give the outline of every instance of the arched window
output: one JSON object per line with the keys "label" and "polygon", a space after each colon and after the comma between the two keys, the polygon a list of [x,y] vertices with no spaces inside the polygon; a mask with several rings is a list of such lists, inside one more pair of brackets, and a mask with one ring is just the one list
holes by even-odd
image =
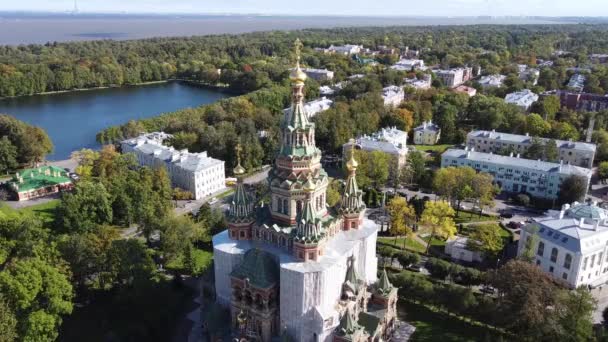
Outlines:
{"label": "arched window", "polygon": [[283,214],[286,214],[287,216],[289,209],[288,204],[288,200],[286,199],[284,199],[283,202]]}
{"label": "arched window", "polygon": [[556,262],[558,254],[558,252],[557,248],[553,247],[555,248],[552,248],[551,252],[551,256],[550,258],[551,262]]}
{"label": "arched window", "polygon": [[538,244],[537,255],[539,256],[543,256],[544,252],[544,243],[541,241],[540,240]]}
{"label": "arched window", "polygon": [[302,212],[303,207],[301,199],[300,201],[299,199],[296,203],[297,215],[299,216]]}
{"label": "arched window", "polygon": [[277,197],[277,209],[276,207],[277,212],[283,212],[282,204],[282,200],[281,199]]}
{"label": "arched window", "polygon": [[564,268],[569,269],[571,268],[572,258],[571,254],[567,253],[565,256],[564,261]]}

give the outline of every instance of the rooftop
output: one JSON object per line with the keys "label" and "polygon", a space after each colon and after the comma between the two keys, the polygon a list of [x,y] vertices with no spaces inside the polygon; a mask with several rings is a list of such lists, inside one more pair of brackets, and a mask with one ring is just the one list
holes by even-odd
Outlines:
{"label": "rooftop", "polygon": [[388,153],[402,153],[407,151],[407,132],[399,130],[394,127],[387,128],[384,128],[370,136],[365,135],[355,140],[355,144],[366,150],[376,150]]}
{"label": "rooftop", "polygon": [[501,75],[498,74],[494,75],[482,76],[479,82],[482,86],[496,86],[498,87],[502,85],[504,80],[506,79],[506,75]]}
{"label": "rooftop", "polygon": [[590,178],[593,170],[568,164],[555,163],[538,160],[534,160],[488,153],[477,152],[465,149],[450,149],[443,153],[442,157],[448,157],[495,164],[504,165],[522,168],[526,168],[532,170],[541,171],[566,175],[577,175]]}
{"label": "rooftop", "polygon": [[528,89],[523,90],[518,92],[511,93],[506,95],[505,100],[507,103],[511,103],[519,106],[523,106],[528,107],[534,102],[538,100],[539,96]]}
{"label": "rooftop", "polygon": [[525,227],[529,232],[534,226],[539,236],[545,240],[549,240],[553,243],[561,246],[575,253],[590,250],[603,249],[608,239],[608,213],[605,209],[598,207],[596,203],[582,203],[574,202],[571,206],[567,204],[563,206],[561,211],[551,210],[543,217],[533,219],[533,223]]}
{"label": "rooftop", "polygon": [[[511,143],[526,144],[530,144],[533,138],[528,135],[523,135],[482,130],[476,130],[468,133],[466,138],[483,138],[492,139],[495,141],[499,141]],[[577,142],[552,139],[555,141],[558,148],[590,151],[595,153],[596,149],[596,145],[594,144],[583,142]],[[551,140],[546,138],[537,138],[542,141]]]}
{"label": "rooftop", "polygon": [[432,122],[433,121],[429,121],[427,122],[423,122],[423,124],[415,128],[414,127],[414,131],[439,131],[440,129],[440,127]]}
{"label": "rooftop", "polygon": [[52,166],[41,166],[43,167],[22,170],[16,173],[10,183],[16,187],[16,192],[24,192],[36,189],[44,188],[50,186],[68,183],[72,182],[67,172],[60,168]]}

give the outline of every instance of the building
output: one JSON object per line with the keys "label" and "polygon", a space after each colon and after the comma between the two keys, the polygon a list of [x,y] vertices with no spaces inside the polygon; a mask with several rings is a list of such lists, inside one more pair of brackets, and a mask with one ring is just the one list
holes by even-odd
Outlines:
{"label": "building", "polygon": [[[308,102],[304,105],[306,114],[307,114],[309,119],[314,117],[319,113],[328,109],[332,106],[333,102],[332,100],[327,98],[324,95],[324,97],[314,100]],[[287,114],[292,108],[287,108],[283,110],[284,114]]]}
{"label": "building", "polygon": [[532,83],[532,85],[536,85],[538,83],[538,79],[540,75],[540,71],[539,70],[534,68],[530,68],[526,65],[522,64],[518,64],[518,78],[521,80]]}
{"label": "building", "polygon": [[334,77],[334,72],[326,69],[325,69],[303,68],[305,69],[301,69],[306,73],[307,76],[320,82],[323,81],[332,80]]}
{"label": "building", "polygon": [[225,188],[225,178],[224,161],[209,157],[206,152],[196,153],[190,153],[187,149],[179,150],[163,145],[164,141],[172,136],[161,131],[152,133],[144,134],[135,138],[122,141],[121,146],[123,153],[134,153],[140,165],[154,168],[165,167],[171,180],[173,186],[191,192],[195,200],[201,199],[218,192]]}
{"label": "building", "polygon": [[453,91],[458,92],[465,93],[470,97],[472,97],[476,95],[477,93],[477,89],[463,85],[461,85],[454,88],[453,87]]}
{"label": "building", "polygon": [[335,94],[337,90],[332,87],[328,86],[320,86],[319,89],[320,96],[321,95],[325,97],[326,96],[330,96]]}
{"label": "building", "polygon": [[580,111],[596,112],[608,109],[608,95],[595,94],[585,93],[574,93],[576,92],[558,90],[556,94],[560,99],[561,106],[570,109]]}
{"label": "building", "polygon": [[426,68],[424,64],[424,61],[420,59],[400,59],[400,60],[390,67],[390,69],[401,71],[406,71],[408,72],[414,70],[426,70]]}
{"label": "building", "polygon": [[608,63],[608,54],[590,54],[589,58],[591,62],[601,64]]}
{"label": "building", "polygon": [[469,242],[469,238],[462,236],[454,236],[446,241],[444,252],[451,257],[451,259],[470,263],[483,261],[483,256],[481,252],[477,251],[470,250],[468,246]]}
{"label": "building", "polygon": [[421,126],[414,128],[414,135],[413,140],[415,145],[433,145],[437,143],[440,138],[441,130],[439,126],[433,123],[429,120],[428,122],[424,122]]}
{"label": "building", "polygon": [[[529,134],[523,135],[504,133],[493,131],[476,130],[468,133],[466,140],[466,146],[477,151],[487,153],[499,153],[509,150],[517,154],[524,154],[533,141]],[[559,153],[559,157],[563,162],[582,167],[592,168],[597,145],[583,142],[576,142],[542,138],[535,138],[544,143],[549,140],[555,141]]]}
{"label": "building", "polygon": [[453,167],[468,166],[480,172],[489,173],[494,177],[494,181],[503,191],[513,193],[526,193],[536,198],[550,199],[557,199],[560,185],[568,177],[574,175],[584,177],[589,185],[593,170],[563,163],[555,163],[519,158],[512,155],[505,156],[489,153],[478,152],[465,146],[465,149],[450,149],[442,154],[441,167]]}
{"label": "building", "polygon": [[586,78],[584,75],[578,73],[573,75],[572,76],[569,81],[567,87],[577,92],[582,92],[585,84]]}
{"label": "building", "polygon": [[281,126],[282,138],[279,151],[268,177],[270,188],[270,202],[256,207],[252,197],[243,186],[244,169],[240,165],[240,155],[234,171],[238,179],[234,196],[227,217],[229,228],[213,237],[216,300],[221,305],[230,308],[231,315],[232,339],[267,342],[282,338],[293,341],[368,341],[389,340],[396,323],[396,290],[384,274],[377,280],[376,242],[378,226],[364,216],[366,208],[356,181],[357,162],[352,157],[347,164],[349,173],[340,205],[335,208],[327,208],[326,200],[329,177],[320,163],[322,154],[315,144],[315,125],[308,120],[303,99],[303,91],[306,75],[298,66],[290,74],[293,94],[291,110],[286,114]]}
{"label": "building", "polygon": [[402,87],[392,85],[387,87],[383,88],[381,97],[382,96],[385,106],[391,106],[395,107],[399,105],[404,99],[405,95],[404,91]]}
{"label": "building", "polygon": [[17,172],[8,183],[9,188],[15,195],[17,201],[22,201],[42,197],[59,192],[71,190],[73,188],[73,184],[67,172],[60,168],[52,166],[42,166],[37,168],[27,169]]}
{"label": "building", "polygon": [[510,93],[505,96],[505,102],[507,103],[514,104],[526,112],[534,102],[538,101],[539,96],[528,89],[523,90],[518,92]]}
{"label": "building", "polygon": [[572,288],[583,286],[600,286],[605,284],[608,280],[608,214],[605,209],[598,207],[596,203],[575,203],[563,205],[560,211],[550,209],[544,217],[535,218],[521,230],[521,236],[518,246],[518,254],[523,255],[528,248],[533,254],[537,265],[545,272],[557,279],[566,283]]}
{"label": "building", "polygon": [[504,75],[500,75],[496,74],[498,75],[490,75],[481,77],[479,81],[478,81],[480,85],[484,88],[497,87],[497,88],[502,87],[503,83],[506,78],[506,76]]}
{"label": "building", "polygon": [[346,44],[347,45],[336,46],[332,45],[328,48],[318,48],[314,50],[316,50],[325,53],[335,53],[347,55],[356,54],[358,54],[364,51],[363,47],[362,45],[358,45]]}
{"label": "building", "polygon": [[408,78],[404,79],[406,87],[407,86],[413,87],[413,88],[422,90],[426,89],[430,89],[432,84],[432,80],[431,75],[427,74],[425,74],[422,79],[413,78],[411,79]]}
{"label": "building", "polygon": [[398,179],[400,170],[406,165],[408,149],[407,148],[407,132],[399,130],[394,127],[384,128],[370,136],[365,135],[356,139],[352,139],[343,146],[343,158],[349,155],[353,148],[369,152],[378,151],[385,153],[391,156],[391,166],[389,169],[391,179]]}
{"label": "building", "polygon": [[437,78],[441,79],[443,84],[447,87],[453,88],[462,84],[472,79],[473,77],[473,67],[465,67],[463,68],[457,68],[446,70],[435,70],[433,71]]}

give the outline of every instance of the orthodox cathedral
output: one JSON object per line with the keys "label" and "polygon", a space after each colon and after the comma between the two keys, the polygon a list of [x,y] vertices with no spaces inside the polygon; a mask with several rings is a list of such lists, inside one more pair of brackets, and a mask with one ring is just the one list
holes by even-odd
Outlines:
{"label": "orthodox cathedral", "polygon": [[348,175],[340,203],[333,209],[326,204],[326,193],[330,180],[321,165],[321,151],[315,146],[315,124],[309,121],[304,105],[304,84],[307,77],[299,65],[299,40],[296,44],[297,64],[290,74],[292,86],[292,104],[281,125],[281,146],[268,178],[272,202],[255,206],[255,200],[245,190],[243,183],[244,168],[240,164],[240,158],[234,172],[238,180],[228,216],[229,228],[213,237],[216,299],[218,303],[230,309],[232,333],[239,341],[254,341],[267,342],[280,338],[289,341],[358,342],[387,340],[395,327],[396,315],[397,289],[391,285],[385,271],[378,280],[376,249],[377,225],[364,217],[366,208],[356,181],[357,163],[352,155],[347,163]]}

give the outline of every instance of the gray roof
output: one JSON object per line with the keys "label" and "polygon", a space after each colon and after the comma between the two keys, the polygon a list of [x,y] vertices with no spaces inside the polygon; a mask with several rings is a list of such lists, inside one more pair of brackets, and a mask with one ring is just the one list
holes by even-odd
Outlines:
{"label": "gray roof", "polygon": [[[497,141],[522,144],[530,144],[532,141],[532,137],[528,135],[523,135],[481,130],[476,130],[468,133],[467,138],[482,138],[491,139]],[[554,139],[558,148],[564,148],[578,150],[583,150],[595,152],[596,150],[596,145],[594,144],[583,142],[577,142]],[[551,139],[537,137],[542,141],[550,140]]]}
{"label": "gray roof", "polygon": [[562,164],[514,157],[498,155],[497,154],[477,152],[463,149],[449,149],[441,156],[473,161],[477,161],[486,163],[490,163],[523,168],[527,168],[533,170],[548,172],[552,172],[567,175],[578,175],[590,178],[592,174],[592,170],[568,164]]}
{"label": "gray roof", "polygon": [[603,249],[608,239],[608,213],[603,209],[594,204],[580,204],[576,202],[569,208],[563,208],[562,212],[553,210],[549,211],[546,216],[539,218],[533,218],[534,222],[525,228],[529,231],[536,226],[537,233],[541,239],[548,241],[554,244],[559,245],[575,253],[590,250]]}
{"label": "gray roof", "polygon": [[426,122],[419,126],[415,128],[414,127],[414,131],[426,131],[424,130],[431,131],[439,131],[440,129],[440,127],[436,124],[435,124],[430,121],[428,122]]}

